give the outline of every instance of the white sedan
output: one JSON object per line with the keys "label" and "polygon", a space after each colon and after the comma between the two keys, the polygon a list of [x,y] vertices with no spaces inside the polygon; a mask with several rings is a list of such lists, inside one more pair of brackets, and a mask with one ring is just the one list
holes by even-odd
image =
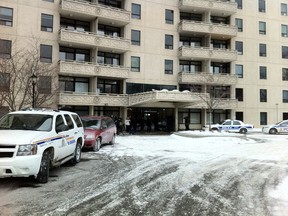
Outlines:
{"label": "white sedan", "polygon": [[288,133],[288,120],[283,120],[285,121],[282,121],[272,125],[268,125],[262,128],[262,132],[264,133],[275,134],[284,133]]}
{"label": "white sedan", "polygon": [[215,124],[211,125],[211,129],[214,130],[223,131],[232,132],[236,132],[240,133],[245,134],[249,131],[250,131],[255,127],[251,124],[246,124],[239,120],[232,120],[228,119],[223,122],[219,124]]}

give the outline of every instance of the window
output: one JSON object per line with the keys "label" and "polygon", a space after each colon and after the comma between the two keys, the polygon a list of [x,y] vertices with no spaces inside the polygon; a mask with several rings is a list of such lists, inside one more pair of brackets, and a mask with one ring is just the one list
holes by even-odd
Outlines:
{"label": "window", "polygon": [[39,93],[44,94],[51,94],[51,85],[52,81],[50,76],[39,76],[39,80],[37,84],[39,84],[38,87],[38,89]]}
{"label": "window", "polygon": [[265,89],[260,89],[260,102],[267,102],[267,90]]}
{"label": "window", "polygon": [[51,63],[52,61],[52,46],[50,45],[45,45],[41,44],[40,47],[40,61],[43,62]]}
{"label": "window", "polygon": [[258,0],[258,6],[259,12],[265,12],[266,11],[265,0]]}
{"label": "window", "polygon": [[136,72],[140,72],[140,57],[131,56],[131,71]]}
{"label": "window", "polygon": [[69,130],[74,128],[74,125],[71,117],[69,116],[71,115],[65,114],[64,117],[66,121],[67,125],[69,129]]}
{"label": "window", "polygon": [[286,46],[282,46],[282,58],[287,59],[288,57],[288,47]]}
{"label": "window", "polygon": [[[91,23],[78,20],[69,19],[61,17],[60,20],[60,27],[62,28],[66,28],[70,30],[74,30],[82,32],[90,32],[90,24]],[[98,32],[97,32],[99,35],[99,29],[103,26],[99,24],[98,27]],[[100,30],[100,34],[101,34],[101,30]],[[103,34],[104,36],[104,33]]]}
{"label": "window", "polygon": [[140,47],[140,38],[141,32],[137,30],[131,30],[131,41],[132,45],[139,45]]}
{"label": "window", "polygon": [[260,112],[260,125],[267,125],[267,112]]}
{"label": "window", "polygon": [[201,72],[202,70],[202,62],[200,61],[185,61],[181,60],[180,62],[179,69],[180,72],[191,72],[189,73],[197,72]]}
{"label": "window", "polygon": [[259,73],[260,79],[267,79],[267,67],[264,66],[260,66],[259,69]]}
{"label": "window", "polygon": [[282,80],[284,81],[288,81],[288,68],[282,68]]}
{"label": "window", "polygon": [[13,25],[13,10],[12,8],[0,7],[0,25],[8,26],[12,27]]}
{"label": "window", "polygon": [[288,103],[288,90],[283,90],[283,103]]}
{"label": "window", "polygon": [[[120,8],[121,8],[121,6],[122,0],[98,0],[99,5],[100,4],[111,7]],[[84,1],[93,2],[97,2],[97,1],[90,0],[86,0]]]}
{"label": "window", "polygon": [[281,15],[286,16],[287,16],[287,4],[283,3],[281,3]]}
{"label": "window", "polygon": [[267,44],[259,44],[259,56],[264,57],[266,57],[267,56],[266,45]]}
{"label": "window", "polygon": [[243,78],[243,65],[237,65],[239,64],[235,65],[236,70],[236,74],[238,78]]}
{"label": "window", "polygon": [[107,93],[120,94],[120,81],[118,80],[102,79],[98,79],[97,82],[97,86],[100,90],[100,93]]}
{"label": "window", "polygon": [[165,74],[173,74],[173,60],[165,60]]}
{"label": "window", "polygon": [[3,92],[9,92],[10,88],[10,74],[8,73],[0,73],[0,91]]}
{"label": "window", "polygon": [[283,25],[282,23],[281,28],[281,36],[284,37],[288,37],[288,26],[287,25]]}
{"label": "window", "polygon": [[235,21],[235,23],[238,29],[238,32],[243,32],[243,20],[242,19],[236,18]]}
{"label": "window", "polygon": [[97,61],[98,64],[105,64],[117,66],[120,66],[120,54],[104,52],[98,52]]}
{"label": "window", "polygon": [[238,99],[238,101],[243,101],[243,88],[236,88],[236,99]]}
{"label": "window", "polygon": [[131,11],[132,18],[137,19],[141,19],[141,5],[132,3],[132,13]]}
{"label": "window", "polygon": [[243,115],[244,117],[243,112],[236,112],[235,115],[236,115],[236,119],[242,121],[244,120]]}
{"label": "window", "polygon": [[59,90],[63,92],[63,91],[78,92],[88,92],[89,90],[89,78],[75,77],[69,77],[59,76]]}
{"label": "window", "polygon": [[50,2],[54,2],[54,0],[42,0],[45,1]]}
{"label": "window", "polygon": [[243,55],[243,42],[241,41],[236,41],[235,43],[235,47],[238,53],[238,55]]}
{"label": "window", "polygon": [[41,31],[52,32],[53,32],[53,16],[51,15],[45,14],[41,14]]}
{"label": "window", "polygon": [[97,34],[108,36],[119,37],[121,36],[121,28],[116,27],[112,26],[105,25],[99,24],[98,27]]}
{"label": "window", "polygon": [[267,35],[266,34],[266,22],[264,22],[260,21],[259,24],[259,34]]}
{"label": "window", "polygon": [[173,24],[174,22],[174,12],[175,11],[171,10],[166,9],[165,12],[165,18],[166,24]]}
{"label": "window", "polygon": [[60,60],[66,60],[79,61],[84,62],[82,61],[89,62],[90,60],[90,50],[81,49],[77,49],[68,47],[64,47],[60,46],[59,51],[59,56]]}
{"label": "window", "polygon": [[165,35],[165,49],[173,49],[173,35]]}
{"label": "window", "polygon": [[242,1],[243,0],[236,0],[237,6],[238,9],[242,9],[243,8]]}
{"label": "window", "polygon": [[9,40],[1,40],[0,38],[0,58],[11,58],[11,50],[12,42]]}

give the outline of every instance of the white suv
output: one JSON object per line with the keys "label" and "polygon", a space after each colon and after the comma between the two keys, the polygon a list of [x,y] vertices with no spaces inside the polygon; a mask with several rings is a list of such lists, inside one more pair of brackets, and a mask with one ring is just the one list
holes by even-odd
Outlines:
{"label": "white suv", "polygon": [[39,183],[46,183],[48,180],[50,167],[59,166],[65,162],[70,161],[74,165],[80,161],[81,157],[81,150],[84,144],[84,130],[80,117],[75,113],[66,111],[50,110],[46,110],[35,110],[17,111],[9,113],[0,119],[0,177],[23,177],[34,176]]}

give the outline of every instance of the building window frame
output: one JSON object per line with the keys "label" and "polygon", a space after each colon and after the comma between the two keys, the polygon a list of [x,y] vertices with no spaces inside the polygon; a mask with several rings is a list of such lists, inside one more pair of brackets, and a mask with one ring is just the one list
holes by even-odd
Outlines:
{"label": "building window frame", "polygon": [[237,5],[237,9],[243,9],[243,5],[242,0],[236,0]]}
{"label": "building window frame", "polygon": [[287,4],[283,3],[281,3],[281,15],[283,16],[287,16],[288,12],[287,8]]}
{"label": "building window frame", "polygon": [[237,25],[238,32],[243,32],[243,19],[237,18],[235,20],[236,27]]}
{"label": "building window frame", "polygon": [[239,64],[236,64],[235,67],[235,72],[238,78],[243,78],[244,76],[244,70],[243,65]]}
{"label": "building window frame", "polygon": [[266,22],[260,21],[259,22],[259,34],[264,35],[266,35]]}
{"label": "building window frame", "polygon": [[282,68],[282,81],[288,81],[288,68]]}
{"label": "building window frame", "polygon": [[173,43],[174,39],[173,41],[173,35],[171,35],[165,34],[165,49],[173,49]]}
{"label": "building window frame", "polygon": [[243,55],[243,42],[241,41],[235,41],[235,48],[237,51],[238,55]]}
{"label": "building window frame", "polygon": [[0,25],[2,25],[12,27],[13,25],[13,8],[3,7],[1,5],[0,10]]}
{"label": "building window frame", "polygon": [[141,5],[139,4],[132,3],[132,7],[130,8],[132,8],[131,17],[134,19],[141,19]]}
{"label": "building window frame", "polygon": [[52,33],[53,31],[53,17],[54,19],[53,15],[42,13],[41,14],[41,31],[50,32]]}
{"label": "building window frame", "polygon": [[37,83],[39,85],[37,86],[38,88],[39,93],[44,94],[51,94],[51,93],[52,77],[50,76],[39,76],[39,79]]}
{"label": "building window frame", "polygon": [[267,125],[267,112],[260,112],[260,125]]}
{"label": "building window frame", "polygon": [[244,101],[243,92],[243,88],[236,88],[235,91],[236,100],[237,98],[239,102],[240,100],[241,102]]}
{"label": "building window frame", "polygon": [[260,89],[259,93],[260,95],[260,102],[267,102],[267,89]]}
{"label": "building window frame", "polygon": [[288,59],[288,46],[282,46],[282,58],[284,59]]}
{"label": "building window frame", "polygon": [[259,66],[259,78],[261,79],[265,79],[266,81],[267,77],[267,67],[265,66]]}
{"label": "building window frame", "polygon": [[173,75],[173,60],[164,59],[166,60],[164,61],[165,67],[165,74],[172,75]]}
{"label": "building window frame", "polygon": [[267,45],[262,43],[260,43],[259,46],[259,56],[262,57],[267,57]]}
{"label": "building window frame", "polygon": [[132,28],[131,33],[131,44],[134,45],[140,46],[141,42],[141,31],[137,30],[133,30]]}
{"label": "building window frame", "polygon": [[141,61],[140,57],[136,56],[131,56],[131,71],[134,72],[140,72],[140,67],[141,63],[140,59]]}
{"label": "building window frame", "polygon": [[52,63],[52,53],[53,49],[52,45],[50,45],[40,44],[40,61],[43,62],[48,63]]}
{"label": "building window frame", "polygon": [[264,13],[266,12],[266,4],[265,0],[258,0],[258,11]]}
{"label": "building window frame", "polygon": [[6,40],[0,39],[0,58],[10,59],[11,58],[12,46],[12,41],[10,40]]}
{"label": "building window frame", "polygon": [[10,74],[8,73],[0,73],[0,91],[3,92],[9,92],[10,90]]}
{"label": "building window frame", "polygon": [[288,90],[282,90],[282,102],[284,103],[288,103]]}
{"label": "building window frame", "polygon": [[165,20],[166,24],[174,24],[174,11],[169,9],[165,9]]}

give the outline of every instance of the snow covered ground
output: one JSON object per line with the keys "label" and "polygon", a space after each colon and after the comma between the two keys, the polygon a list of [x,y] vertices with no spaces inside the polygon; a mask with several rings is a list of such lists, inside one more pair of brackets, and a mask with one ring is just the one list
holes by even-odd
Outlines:
{"label": "snow covered ground", "polygon": [[184,131],[168,135],[135,135],[117,136],[115,145],[104,145],[99,152],[84,151],[82,155],[82,162],[74,167],[61,167],[51,172],[49,183],[42,185],[29,185],[27,181],[6,179],[0,181],[0,215],[91,215],[102,216],[107,215],[134,216],[159,215],[172,216],[193,215],[216,216],[220,215],[259,216],[288,216],[288,135],[276,135],[262,134],[258,128],[251,133],[246,134],[191,131]]}

